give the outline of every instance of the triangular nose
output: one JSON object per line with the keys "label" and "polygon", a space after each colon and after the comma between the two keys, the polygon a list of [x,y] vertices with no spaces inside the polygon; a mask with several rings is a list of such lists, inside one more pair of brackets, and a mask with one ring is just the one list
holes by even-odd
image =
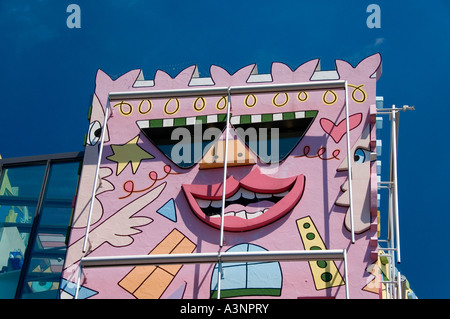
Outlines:
{"label": "triangular nose", "polygon": [[[253,165],[255,162],[247,147],[243,144],[239,138],[235,137],[228,141],[227,166]],[[225,150],[226,141],[222,140],[218,140],[209,150],[203,157],[199,164],[199,169],[204,169],[215,168],[224,166]]]}

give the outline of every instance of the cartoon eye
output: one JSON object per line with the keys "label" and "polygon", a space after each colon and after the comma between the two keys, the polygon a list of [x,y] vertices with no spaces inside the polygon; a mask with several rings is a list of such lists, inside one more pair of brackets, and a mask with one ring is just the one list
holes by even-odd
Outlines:
{"label": "cartoon eye", "polygon": [[96,145],[100,138],[102,129],[99,121],[95,121],[90,124],[90,125],[88,133],[88,143],[93,146]]}
{"label": "cartoon eye", "polygon": [[357,148],[354,155],[354,162],[360,164],[370,160],[370,153],[369,151],[362,148]]}
{"label": "cartoon eye", "polygon": [[[203,155],[207,152],[226,127],[226,114],[215,114],[217,115],[164,119],[155,119],[139,121],[137,123],[140,129],[149,140],[169,159],[176,165],[181,168],[190,168],[202,159]],[[209,131],[218,134],[209,136],[208,129],[214,129]]]}
{"label": "cartoon eye", "polygon": [[301,140],[310,127],[312,123],[317,115],[318,111],[301,111],[297,112],[289,112],[270,114],[232,116],[230,121],[239,137],[259,158],[263,163],[276,163],[283,160],[288,156]]}

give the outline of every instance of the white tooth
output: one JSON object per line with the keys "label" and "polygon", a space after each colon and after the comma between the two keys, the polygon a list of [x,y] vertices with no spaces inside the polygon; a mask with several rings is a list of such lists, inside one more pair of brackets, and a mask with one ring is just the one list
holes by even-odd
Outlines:
{"label": "white tooth", "polygon": [[239,212],[237,212],[235,216],[245,219],[246,219],[246,212],[247,211],[243,210]]}
{"label": "white tooth", "polygon": [[234,195],[229,198],[227,198],[227,201],[234,201],[238,200],[241,196],[241,193],[239,189]]}
{"label": "white tooth", "polygon": [[234,216],[235,214],[236,213],[232,211],[230,212],[225,213],[225,216]]}
{"label": "white tooth", "polygon": [[290,191],[285,191],[285,192],[273,194],[274,196],[278,197],[282,197],[286,196],[289,192]]}
{"label": "white tooth", "polygon": [[268,209],[269,211],[269,208],[265,208],[262,212],[265,213]]}
{"label": "white tooth", "polygon": [[255,197],[255,193],[244,189],[241,189],[242,195],[244,198],[249,199],[254,199]]}
{"label": "white tooth", "polygon": [[215,200],[211,201],[211,206],[215,208],[221,208],[222,206],[222,201],[220,200]]}
{"label": "white tooth", "polygon": [[220,214],[216,214],[209,217],[213,218],[217,218],[222,216]]}
{"label": "white tooth", "polygon": [[198,204],[200,208],[206,208],[210,206],[211,202],[210,200],[196,199]]}
{"label": "white tooth", "polygon": [[257,211],[259,212],[252,213],[248,213],[247,216],[248,219],[252,219],[257,217],[263,214],[263,212],[261,211]]}
{"label": "white tooth", "polygon": [[256,197],[259,199],[269,198],[272,197],[272,194],[258,193],[256,193]]}

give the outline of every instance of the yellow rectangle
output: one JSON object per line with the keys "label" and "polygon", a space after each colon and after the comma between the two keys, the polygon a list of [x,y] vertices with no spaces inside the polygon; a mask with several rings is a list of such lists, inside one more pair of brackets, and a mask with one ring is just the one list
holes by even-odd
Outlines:
{"label": "yellow rectangle", "polygon": [[[309,261],[310,268],[312,273],[315,285],[317,290],[343,285],[345,283],[336,266],[335,262],[330,260],[319,260],[317,261]],[[325,250],[327,249],[322,239],[311,218],[308,216],[297,220],[297,225],[305,250]]]}

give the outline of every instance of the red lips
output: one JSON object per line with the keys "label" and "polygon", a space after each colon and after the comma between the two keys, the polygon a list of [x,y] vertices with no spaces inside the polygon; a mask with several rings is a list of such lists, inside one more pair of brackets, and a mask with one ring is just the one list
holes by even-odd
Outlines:
{"label": "red lips", "polygon": [[[224,230],[234,232],[247,231],[259,228],[269,224],[279,219],[292,210],[302,197],[305,185],[305,175],[300,175],[281,179],[270,177],[261,173],[259,169],[255,168],[245,177],[240,182],[230,176],[226,182],[226,190],[225,195],[228,205],[225,209],[224,226]],[[205,208],[210,200],[210,205],[217,207],[222,198],[223,183],[218,183],[213,185],[183,184],[182,186],[188,201],[195,215],[201,220],[211,226],[220,229],[221,220],[220,215],[221,208],[214,208],[218,213],[212,216],[208,216],[204,211],[211,210]],[[199,202],[202,202],[203,209],[199,206]],[[235,205],[232,200],[237,198]],[[243,200],[248,206],[242,205]],[[244,199],[239,199],[240,194]]]}

